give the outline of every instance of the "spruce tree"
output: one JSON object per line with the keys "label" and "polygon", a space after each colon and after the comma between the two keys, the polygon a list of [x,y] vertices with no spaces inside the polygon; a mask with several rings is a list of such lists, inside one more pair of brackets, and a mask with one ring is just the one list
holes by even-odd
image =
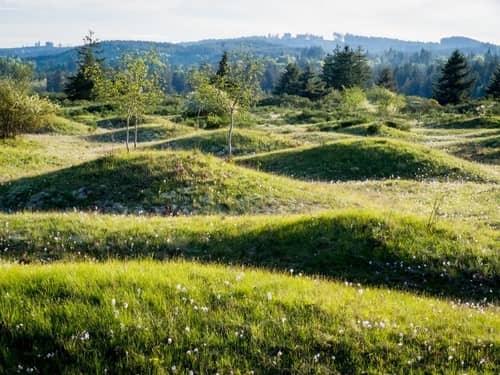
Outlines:
{"label": "spruce tree", "polygon": [[390,67],[386,67],[382,69],[376,82],[376,85],[383,88],[387,89],[393,92],[397,91],[396,87],[396,83],[394,77],[392,69]]}
{"label": "spruce tree", "polygon": [[491,82],[486,91],[487,96],[496,99],[500,99],[500,65],[499,65],[496,70],[491,81]]}
{"label": "spruce tree", "polygon": [[443,68],[434,93],[434,97],[441,105],[454,104],[459,104],[466,100],[470,97],[470,93],[475,81],[472,77],[470,69],[466,59],[460,52],[459,50],[455,50]]}
{"label": "spruce tree", "polygon": [[317,74],[313,72],[310,66],[306,66],[304,70],[300,75],[298,80],[299,82],[299,95],[307,98],[311,100],[317,100],[324,96],[325,92],[325,84]]}
{"label": "spruce tree", "polygon": [[70,100],[89,100],[93,98],[94,81],[86,72],[95,65],[102,65],[103,60],[97,56],[100,52],[97,49],[99,42],[95,37],[94,31],[89,31],[89,34],[84,39],[84,45],[78,49],[78,68],[77,73],[73,76],[68,77],[68,81],[64,91]]}
{"label": "spruce tree", "polygon": [[224,52],[220,61],[219,60],[219,65],[218,69],[216,73],[217,78],[221,79],[219,78],[227,77],[230,71],[229,58],[229,54],[226,50]]}
{"label": "spruce tree", "polygon": [[295,63],[291,63],[287,65],[287,66],[281,76],[278,84],[274,91],[275,95],[285,95],[283,94],[292,95],[300,95],[300,80],[301,72],[299,66]]}
{"label": "spruce tree", "polygon": [[365,86],[370,77],[370,69],[368,64],[366,55],[362,49],[354,50],[347,46],[342,49],[338,47],[335,49],[334,53],[327,55],[324,61],[322,75],[323,80],[328,88],[333,88],[339,90],[343,90],[344,88],[361,87]]}

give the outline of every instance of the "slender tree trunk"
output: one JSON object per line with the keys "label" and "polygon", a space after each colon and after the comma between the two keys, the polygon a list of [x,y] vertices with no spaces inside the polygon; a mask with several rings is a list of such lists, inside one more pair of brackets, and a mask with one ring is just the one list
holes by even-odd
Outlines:
{"label": "slender tree trunk", "polygon": [[129,147],[130,129],[130,115],[127,115],[127,120],[126,137],[126,147],[128,153],[130,151]]}
{"label": "slender tree trunk", "polygon": [[135,120],[135,126],[134,143],[134,150],[138,149],[137,148],[138,138],[138,118],[136,115]]}
{"label": "slender tree trunk", "polygon": [[201,111],[201,107],[198,108],[197,119],[197,131],[200,127],[200,121]]}
{"label": "slender tree trunk", "polygon": [[232,137],[234,126],[234,109],[231,109],[231,111],[230,116],[231,114],[231,120],[228,135],[228,156],[230,160],[232,157]]}

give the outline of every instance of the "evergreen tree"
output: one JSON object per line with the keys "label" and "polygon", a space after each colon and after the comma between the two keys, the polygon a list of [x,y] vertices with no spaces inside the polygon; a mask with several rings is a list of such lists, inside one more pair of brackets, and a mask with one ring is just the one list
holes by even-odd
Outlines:
{"label": "evergreen tree", "polygon": [[333,88],[339,90],[343,90],[344,88],[359,87],[365,86],[370,77],[370,69],[367,61],[367,57],[362,49],[354,50],[347,46],[342,49],[337,47],[333,54],[328,54],[324,61],[322,75],[323,80],[328,88]]}
{"label": "evergreen tree", "polygon": [[279,82],[277,86],[273,92],[277,95],[281,95],[285,94],[292,95],[300,95],[300,78],[301,74],[299,66],[295,63],[288,64],[280,78]]}
{"label": "evergreen tree", "polygon": [[377,86],[387,89],[393,92],[397,91],[396,87],[396,83],[394,77],[392,69],[389,67],[384,67],[380,73],[376,83]]}
{"label": "evergreen tree", "polygon": [[229,53],[225,50],[220,61],[218,69],[216,73],[217,78],[221,79],[219,78],[227,77],[230,71],[229,58]]}
{"label": "evergreen tree", "polygon": [[96,56],[100,53],[97,49],[99,41],[96,39],[93,31],[89,31],[88,35],[84,39],[84,45],[78,49],[78,68],[77,73],[73,76],[68,77],[68,81],[64,91],[70,100],[89,100],[93,98],[93,94],[94,80],[87,74],[88,70],[92,68],[96,65],[102,65],[103,61],[104,60]]}
{"label": "evergreen tree", "polygon": [[434,97],[441,105],[454,104],[458,104],[469,98],[475,79],[472,78],[470,69],[466,59],[458,50],[455,50],[443,68],[434,93]]}
{"label": "evergreen tree", "polygon": [[298,81],[299,86],[299,90],[298,94],[303,97],[313,100],[317,100],[324,96],[325,92],[325,84],[317,74],[313,72],[310,66],[306,66],[304,70],[300,75]]}
{"label": "evergreen tree", "polygon": [[496,99],[500,99],[500,65],[499,65],[496,70],[491,81],[491,82],[486,91],[487,96]]}

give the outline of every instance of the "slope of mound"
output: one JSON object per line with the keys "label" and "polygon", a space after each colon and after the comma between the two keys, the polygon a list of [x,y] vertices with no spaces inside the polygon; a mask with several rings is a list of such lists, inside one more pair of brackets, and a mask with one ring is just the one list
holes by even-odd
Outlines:
{"label": "slope of mound", "polygon": [[141,374],[193,373],[200,374],[295,373],[299,374],[424,373],[496,373],[500,365],[498,354],[500,315],[494,308],[476,309],[430,298],[418,297],[385,289],[374,289],[269,273],[250,269],[210,266],[181,262],[159,264],[150,262],[94,264],[65,264],[42,266],[0,266],[0,371],[7,373],[21,372],[51,374],[96,373]]}
{"label": "slope of mound", "polygon": [[281,151],[239,159],[240,164],[256,167],[263,170],[309,180],[343,181],[348,180],[399,178],[423,180],[428,179],[451,180],[465,180],[482,182],[496,179],[480,167],[447,154],[421,145],[415,145],[401,141],[378,139],[364,139],[362,140],[348,140],[332,143],[324,146]]}
{"label": "slope of mound", "polygon": [[446,146],[447,150],[457,156],[467,160],[480,162],[483,163],[500,165],[500,136],[495,135],[493,136],[480,138],[466,141],[467,142],[457,142]]}
{"label": "slope of mound", "polygon": [[[250,130],[236,130],[233,135],[233,142],[234,146],[233,151],[234,155],[245,155],[272,151],[295,147],[302,144],[298,141],[290,139],[283,136],[274,135],[266,132]],[[204,131],[197,134],[169,141],[156,146],[156,148],[167,149],[178,149],[187,150],[198,149],[203,152],[221,156],[228,153],[227,140],[228,135],[226,130],[219,130],[217,131]]]}
{"label": "slope of mound", "polygon": [[39,210],[74,209],[95,210],[109,212],[152,212],[172,215],[202,213],[234,213],[232,214],[281,211],[286,212],[303,210],[309,208],[333,207],[336,201],[324,186],[314,186],[268,175],[229,164],[219,159],[198,153],[186,152],[157,152],[116,154],[48,174],[13,181],[0,187],[0,207],[4,210],[21,210],[26,209]]}
{"label": "slope of mound", "polygon": [[92,131],[94,127],[69,119],[60,116],[54,115],[48,120],[46,125],[41,129],[41,133],[45,132],[49,133],[65,135],[85,135]]}
{"label": "slope of mound", "polygon": [[463,119],[463,118],[441,122],[428,125],[428,126],[433,128],[454,129],[468,129],[491,128],[495,128],[500,129],[500,117],[478,117],[476,118]]}
{"label": "slope of mound", "polygon": [[498,240],[493,231],[472,229],[468,227],[441,223],[436,226],[415,217],[390,216],[383,211],[342,211],[312,216],[231,217],[147,218],[122,217],[88,214],[38,214],[0,215],[0,245],[3,250],[0,259],[29,262],[95,258],[99,260],[182,257],[210,261],[249,264],[270,269],[293,270],[376,285],[385,285],[402,289],[418,290],[436,294],[456,295],[466,298],[493,300],[499,298],[497,286],[500,281],[500,260],[497,256]]}
{"label": "slope of mound", "polygon": [[[193,131],[193,129],[183,125],[175,124],[168,122],[164,122],[159,124],[146,124],[138,126],[138,142],[149,142],[161,140],[178,137],[189,133]],[[126,138],[126,129],[118,129],[102,133],[89,136],[86,139],[92,142],[125,142]],[[134,136],[134,130],[131,126],[130,133],[130,141],[133,142]]]}

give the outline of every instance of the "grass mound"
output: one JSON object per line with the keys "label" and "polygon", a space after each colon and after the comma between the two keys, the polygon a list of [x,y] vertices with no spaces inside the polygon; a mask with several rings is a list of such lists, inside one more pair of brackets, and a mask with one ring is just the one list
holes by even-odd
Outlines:
{"label": "grass mound", "polygon": [[478,310],[433,299],[417,297],[384,289],[374,289],[269,273],[250,269],[235,269],[178,262],[165,264],[135,263],[71,264],[26,267],[9,265],[0,266],[0,371],[5,374],[21,371],[40,373],[155,373],[275,373],[495,373],[500,365],[498,354],[500,315],[494,308]]}
{"label": "grass mound", "polygon": [[[192,129],[186,126],[171,123],[166,121],[159,124],[146,124],[138,126],[138,142],[149,142],[178,137],[192,132]],[[118,129],[103,133],[92,135],[86,138],[92,142],[125,142],[126,138],[126,129]],[[131,126],[130,133],[130,141],[133,142],[134,134],[134,130]]]}
{"label": "grass mound", "polygon": [[424,146],[416,145],[400,141],[379,139],[364,139],[362,140],[344,140],[323,146],[281,151],[238,159],[241,164],[255,167],[270,172],[287,175],[303,179],[309,179],[333,181],[398,178],[424,180],[428,179],[451,180],[465,180],[482,182],[496,179],[475,165],[444,153]]}
{"label": "grass mound", "polygon": [[93,127],[76,121],[59,116],[53,115],[48,121],[46,125],[42,128],[40,132],[43,132],[64,135],[83,135],[87,134],[92,131],[93,131]]}
{"label": "grass mound", "polygon": [[454,119],[447,121],[437,123],[433,123],[427,126],[434,128],[455,129],[466,129],[489,128],[496,128],[500,129],[500,117],[476,117],[478,118],[466,119],[462,118],[458,119]]}
{"label": "grass mound", "polygon": [[486,137],[463,142],[458,142],[446,147],[449,151],[457,156],[471,161],[475,161],[483,163],[500,165],[500,136],[495,136]]}
{"label": "grass mound", "polygon": [[37,170],[60,166],[63,162],[59,157],[48,155],[45,151],[45,147],[38,142],[22,138],[10,140],[0,140],[0,183],[4,182],[12,178],[16,178],[30,170]]}
{"label": "grass mound", "polygon": [[7,183],[0,187],[0,207],[4,210],[38,210],[71,209],[96,210],[108,212],[151,212],[169,215],[207,213],[230,213],[234,214],[277,211],[287,212],[300,211],[308,208],[322,208],[335,206],[334,194],[328,192],[326,187],[310,185],[268,175],[239,167],[200,153],[184,152],[154,152],[150,151],[127,154],[116,154],[48,174],[18,180]]}
{"label": "grass mound", "polygon": [[215,217],[166,218],[144,218],[104,216],[92,214],[29,214],[0,216],[0,246],[3,250],[0,258],[20,262],[90,259],[102,260],[181,257],[209,261],[249,264],[270,269],[287,270],[291,268],[297,271],[328,276],[351,281],[422,291],[439,295],[455,295],[468,298],[492,300],[500,298],[496,286],[500,283],[500,262],[496,253],[499,243],[493,231],[475,230],[442,224],[436,226],[417,218],[392,216],[376,211],[342,211],[337,213],[312,216],[219,218]]}
{"label": "grass mound", "polygon": [[[281,136],[275,135],[260,131],[248,130],[236,130],[233,135],[233,140],[234,146],[233,151],[234,155],[244,155],[265,152],[295,147],[300,145],[299,141],[294,140]],[[228,151],[227,144],[227,130],[220,130],[216,131],[204,131],[200,133],[182,138],[169,141],[155,147],[165,149],[176,149],[187,150],[198,149],[203,152],[221,156],[226,155]]]}

